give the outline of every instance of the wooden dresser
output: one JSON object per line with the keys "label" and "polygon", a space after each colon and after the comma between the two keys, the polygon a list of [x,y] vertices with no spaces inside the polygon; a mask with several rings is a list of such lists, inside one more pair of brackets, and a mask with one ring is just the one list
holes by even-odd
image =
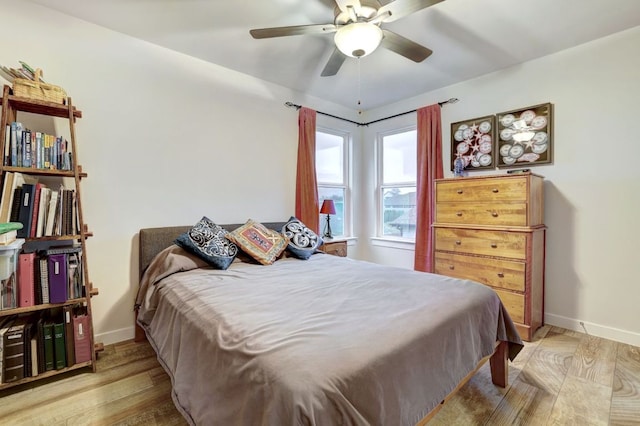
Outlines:
{"label": "wooden dresser", "polygon": [[536,329],[543,325],[544,299],[545,237],[543,190],[543,177],[530,173],[447,179],[435,181],[434,260],[434,271],[439,274],[476,281],[492,287],[499,296],[516,325],[523,340],[530,341]]}

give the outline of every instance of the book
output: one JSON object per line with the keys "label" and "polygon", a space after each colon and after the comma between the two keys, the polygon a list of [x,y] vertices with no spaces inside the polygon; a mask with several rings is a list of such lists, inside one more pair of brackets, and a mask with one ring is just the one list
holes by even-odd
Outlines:
{"label": "book", "polygon": [[17,239],[17,230],[13,230],[2,234],[0,234],[0,245],[7,245],[13,242]]}
{"label": "book", "polygon": [[45,373],[45,361],[44,338],[44,321],[41,315],[36,321],[36,329],[37,347],[37,351],[38,373]]}
{"label": "book", "polygon": [[55,369],[58,370],[66,367],[66,363],[65,334],[65,324],[62,322],[58,323],[56,322],[53,326],[54,357],[54,361]]}
{"label": "book", "polygon": [[73,316],[73,307],[69,305],[63,307],[63,314],[65,337],[65,343],[66,363],[67,367],[73,366],[76,363],[75,358],[74,335]]}
{"label": "book", "polygon": [[20,202],[22,197],[22,186],[15,188],[12,195],[12,199],[10,211],[10,222],[17,222],[19,219],[20,206]]}
{"label": "book", "polygon": [[33,334],[30,341],[31,359],[31,377],[36,377],[39,373],[39,362],[38,341],[37,334]]}
{"label": "book", "polygon": [[33,205],[33,200],[36,188],[36,184],[30,184],[26,183],[22,185],[22,194],[20,204],[20,208],[18,221],[22,223],[24,227],[18,231],[18,238],[28,238],[30,234],[31,222],[34,204]]}
{"label": "book", "polygon": [[13,321],[13,317],[6,317],[4,318],[0,318],[0,383],[4,383],[4,336],[10,327]]}
{"label": "book", "polygon": [[76,363],[80,363],[90,361],[92,360],[92,353],[89,324],[89,317],[86,315],[77,315],[73,317],[74,337],[74,343],[75,359]]}
{"label": "book", "polygon": [[67,271],[67,254],[54,254],[47,257],[48,267],[49,289],[49,299],[50,303],[64,303],[68,298],[67,288],[68,284]]}
{"label": "book", "polygon": [[72,299],[79,298],[85,296],[84,291],[84,283],[82,275],[82,251],[68,253],[67,257],[69,288],[69,297]]}
{"label": "book", "polygon": [[44,357],[44,371],[49,371],[55,369],[54,362],[54,353],[53,330],[53,324],[49,322],[45,322],[42,326],[43,339]]}
{"label": "book", "polygon": [[36,234],[38,213],[39,210],[41,193],[43,186],[44,185],[40,183],[36,183],[36,184],[32,198],[32,203],[33,205],[31,210],[31,214],[28,237],[30,238],[34,238]]}
{"label": "book", "polygon": [[24,339],[26,319],[23,317],[15,320],[11,326],[6,332],[4,336],[4,347],[3,356],[4,360],[3,367],[4,373],[3,382],[8,383],[19,380],[24,379],[24,365],[25,357],[24,350],[25,344]]}
{"label": "book", "polygon": [[51,236],[53,235],[55,220],[57,212],[58,200],[59,195],[59,191],[51,190],[51,197],[49,203],[44,236]]}
{"label": "book", "polygon": [[33,325],[31,317],[27,317],[24,330],[24,360],[23,362],[24,366],[23,371],[24,377],[32,377],[32,352],[31,348],[32,332]]}
{"label": "book", "polygon": [[10,166],[18,166],[18,153],[19,137],[21,140],[21,134],[23,130],[22,123],[13,121],[11,124],[11,135],[10,139],[11,143],[11,159]]}
{"label": "book", "polygon": [[49,201],[51,194],[51,189],[43,186],[41,190],[40,200],[38,212],[37,223],[35,237],[40,237],[44,236],[44,233],[46,221],[46,215],[49,208]]}
{"label": "book", "polygon": [[34,273],[34,269],[35,253],[31,252],[32,253],[20,253],[18,256],[18,279],[19,301],[19,306],[22,307],[34,306],[35,302]]}
{"label": "book", "polygon": [[[10,124],[6,124],[5,131],[5,136],[4,155],[3,164],[6,165],[10,164],[10,157],[11,149],[10,151],[11,137],[11,128]],[[0,73],[1,75],[1,71],[0,69]]]}
{"label": "book", "polygon": [[42,303],[46,304],[50,303],[49,290],[48,264],[48,260],[46,256],[39,258],[39,267],[40,283],[42,299]]}
{"label": "book", "polygon": [[2,192],[2,198],[0,202],[0,222],[4,223],[9,221],[9,217],[11,206],[11,199],[10,191],[14,191],[13,183],[14,177],[14,173],[10,172],[6,172],[4,175],[3,187]]}

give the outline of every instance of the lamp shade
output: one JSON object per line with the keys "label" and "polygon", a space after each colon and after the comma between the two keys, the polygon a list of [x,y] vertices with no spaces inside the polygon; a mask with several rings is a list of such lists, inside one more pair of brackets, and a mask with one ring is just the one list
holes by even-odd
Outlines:
{"label": "lamp shade", "polygon": [[335,34],[334,39],[336,45],[341,52],[348,56],[357,58],[366,56],[374,51],[379,45],[383,37],[382,30],[375,24],[364,22],[357,22],[346,25],[340,27]]}
{"label": "lamp shade", "polygon": [[336,214],[335,205],[334,206],[334,201],[330,199],[325,199],[321,207],[320,212],[322,214]]}

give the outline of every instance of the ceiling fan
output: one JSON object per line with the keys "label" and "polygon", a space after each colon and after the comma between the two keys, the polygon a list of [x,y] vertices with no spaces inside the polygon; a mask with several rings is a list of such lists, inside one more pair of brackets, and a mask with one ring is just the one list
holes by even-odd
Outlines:
{"label": "ceiling fan", "polygon": [[398,34],[380,27],[382,23],[391,22],[445,0],[394,0],[382,6],[378,0],[336,0],[334,23],[291,26],[256,29],[249,30],[252,37],[257,39],[309,34],[324,34],[335,33],[334,40],[336,46],[320,76],[333,76],[337,73],[347,57],[359,58],[371,54],[379,45],[415,62],[421,62],[432,54],[431,50]]}

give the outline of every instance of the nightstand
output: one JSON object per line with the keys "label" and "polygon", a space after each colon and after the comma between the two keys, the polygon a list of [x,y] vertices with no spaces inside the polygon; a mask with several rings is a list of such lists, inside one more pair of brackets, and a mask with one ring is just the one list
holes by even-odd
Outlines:
{"label": "nightstand", "polygon": [[320,246],[319,250],[329,254],[341,257],[347,257],[347,240],[329,240],[324,242],[324,245]]}

